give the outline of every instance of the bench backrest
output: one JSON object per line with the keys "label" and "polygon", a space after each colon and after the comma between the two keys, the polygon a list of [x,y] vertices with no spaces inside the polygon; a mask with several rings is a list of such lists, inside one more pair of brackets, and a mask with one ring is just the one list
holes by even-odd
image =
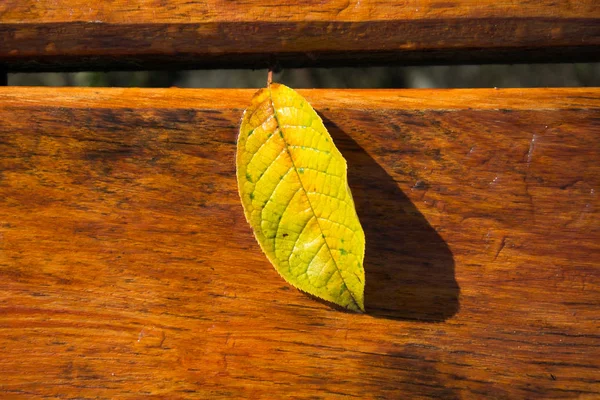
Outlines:
{"label": "bench backrest", "polygon": [[453,0],[448,1],[418,0],[403,1],[389,0],[374,1],[282,2],[277,0],[228,2],[213,0],[198,2],[183,0],[156,1],[148,0],[133,2],[125,0],[100,1],[93,4],[85,0],[9,0],[0,3],[0,69],[29,71],[82,69],[229,68],[265,68],[275,63],[283,67],[357,65],[507,62],[566,62],[600,60],[600,7],[596,0],[538,0],[495,1]]}

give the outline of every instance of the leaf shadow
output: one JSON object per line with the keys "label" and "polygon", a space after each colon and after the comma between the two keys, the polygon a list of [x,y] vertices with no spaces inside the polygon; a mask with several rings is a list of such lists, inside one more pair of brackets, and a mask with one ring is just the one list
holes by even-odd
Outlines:
{"label": "leaf shadow", "polygon": [[366,246],[364,266],[366,275],[365,306],[367,314],[377,317],[400,320],[415,320],[427,322],[442,322],[456,314],[459,308],[459,287],[455,279],[453,255],[446,243],[398,186],[394,179],[355,141],[339,127],[321,115],[328,130],[348,163],[348,179],[360,220],[366,235]]}

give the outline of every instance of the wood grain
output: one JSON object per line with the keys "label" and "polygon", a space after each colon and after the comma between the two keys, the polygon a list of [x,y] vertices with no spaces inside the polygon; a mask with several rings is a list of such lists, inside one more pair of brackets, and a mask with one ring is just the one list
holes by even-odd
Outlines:
{"label": "wood grain", "polygon": [[289,1],[284,4],[279,0],[223,2],[219,0],[202,1],[172,0],[143,0],[133,3],[127,0],[111,0],[91,3],[86,0],[5,0],[0,3],[0,67],[10,71],[134,69],[266,67],[275,63],[285,67],[357,65],[560,61],[564,62],[600,60],[600,4],[595,0],[515,0],[511,1],[483,0],[414,1],[378,0]]}
{"label": "wood grain", "polygon": [[350,184],[367,238],[366,263],[366,314],[342,313],[303,295],[284,283],[261,252],[243,215],[234,178],[235,141],[240,118],[254,91],[248,90],[185,90],[0,88],[0,371],[0,398],[127,398],[325,398],[567,398],[600,396],[600,235],[598,191],[600,187],[600,89],[505,90],[301,91],[322,116],[349,165]]}

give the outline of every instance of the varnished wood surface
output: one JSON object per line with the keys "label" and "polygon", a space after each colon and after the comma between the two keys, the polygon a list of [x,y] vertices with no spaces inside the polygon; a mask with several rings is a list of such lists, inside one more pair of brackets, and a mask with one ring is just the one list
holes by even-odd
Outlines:
{"label": "varnished wood surface", "polygon": [[0,398],[137,398],[143,394],[157,398],[433,398],[595,398],[600,396],[600,245],[598,192],[600,187],[600,89],[507,90],[301,91],[322,116],[349,165],[350,184],[366,235],[366,314],[343,313],[309,298],[286,285],[261,252],[244,218],[235,183],[234,158],[238,124],[253,90],[177,90],[0,88]]}
{"label": "varnished wood surface", "polygon": [[0,69],[23,71],[82,69],[129,69],[266,67],[271,64],[286,66],[313,66],[397,64],[559,61],[564,62],[600,60],[600,3],[595,0],[519,0],[509,1],[487,0],[412,1],[380,0],[286,1],[272,0],[223,2],[219,0],[199,1],[176,0],[154,1],[113,0],[96,2],[84,0],[3,0],[0,4]]}

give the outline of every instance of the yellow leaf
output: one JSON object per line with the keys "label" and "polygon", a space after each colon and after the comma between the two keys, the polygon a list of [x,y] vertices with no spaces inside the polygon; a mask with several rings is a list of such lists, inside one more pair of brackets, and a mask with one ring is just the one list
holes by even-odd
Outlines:
{"label": "yellow leaf", "polygon": [[334,144],[321,119],[307,101],[292,89],[280,84],[273,84],[256,93],[244,114],[237,143],[237,178],[239,191],[246,216],[263,251],[282,277],[298,289],[351,310],[364,311],[364,292],[365,276],[363,266],[365,239],[348,185],[346,161]]}

